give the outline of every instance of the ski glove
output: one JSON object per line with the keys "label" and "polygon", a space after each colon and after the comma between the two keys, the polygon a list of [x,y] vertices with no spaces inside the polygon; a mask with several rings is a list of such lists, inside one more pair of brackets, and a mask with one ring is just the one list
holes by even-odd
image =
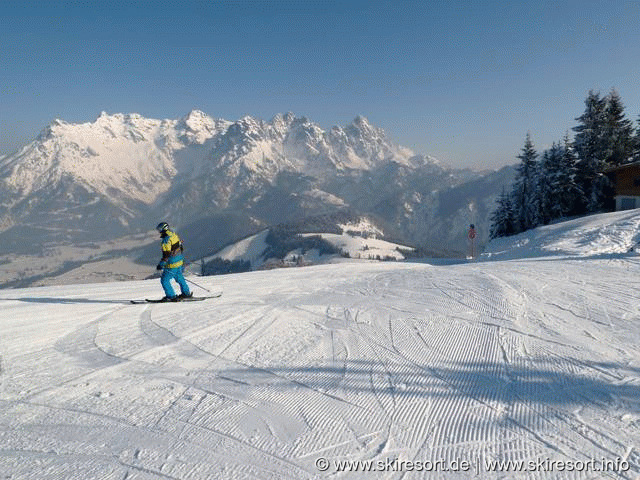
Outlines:
{"label": "ski glove", "polygon": [[164,268],[165,264],[164,262],[160,262],[156,267],[157,270],[162,270]]}

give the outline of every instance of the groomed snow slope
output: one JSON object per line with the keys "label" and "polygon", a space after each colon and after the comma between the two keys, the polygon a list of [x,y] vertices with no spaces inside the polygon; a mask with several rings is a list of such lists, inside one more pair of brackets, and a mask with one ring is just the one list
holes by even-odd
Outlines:
{"label": "groomed snow slope", "polygon": [[[224,291],[222,298],[194,303],[129,306],[127,299],[161,296],[159,281],[7,290],[0,292],[0,472],[8,479],[151,479],[472,478],[493,479],[638,478],[640,474],[640,264],[637,254],[594,255],[587,245],[583,254],[567,258],[553,256],[441,266],[423,264],[358,262],[192,279],[213,291]],[[491,472],[493,459],[525,463],[508,465],[509,472]],[[577,462],[584,472],[568,471],[558,462]],[[370,463],[344,465],[343,461],[374,460]],[[441,471],[467,467],[470,471]]]}

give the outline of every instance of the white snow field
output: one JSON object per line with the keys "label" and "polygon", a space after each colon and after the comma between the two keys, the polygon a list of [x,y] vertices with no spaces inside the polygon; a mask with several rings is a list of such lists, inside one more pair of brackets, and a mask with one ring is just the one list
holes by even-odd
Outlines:
{"label": "white snow field", "polygon": [[[321,478],[640,479],[640,256],[624,252],[638,239],[639,212],[592,217],[547,227],[509,241],[529,244],[523,258],[443,265],[412,263],[358,262],[190,279],[223,297],[202,302],[130,305],[128,299],[162,296],[158,280],[6,290],[0,291],[0,479],[317,479]],[[549,245],[564,245],[565,251],[542,255]],[[509,247],[503,240],[493,254]]]}

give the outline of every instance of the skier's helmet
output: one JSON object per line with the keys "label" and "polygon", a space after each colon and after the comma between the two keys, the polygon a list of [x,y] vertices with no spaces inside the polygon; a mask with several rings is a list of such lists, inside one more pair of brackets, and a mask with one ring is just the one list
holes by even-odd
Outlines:
{"label": "skier's helmet", "polygon": [[156,229],[159,233],[163,233],[170,229],[168,223],[164,222],[162,222],[157,225]]}

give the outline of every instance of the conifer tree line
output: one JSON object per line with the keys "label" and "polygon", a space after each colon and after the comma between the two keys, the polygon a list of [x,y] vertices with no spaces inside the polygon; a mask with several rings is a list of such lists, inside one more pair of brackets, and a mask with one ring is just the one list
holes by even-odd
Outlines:
{"label": "conifer tree line", "polygon": [[585,112],[575,120],[579,123],[572,130],[576,133],[572,142],[567,132],[562,139],[540,154],[536,151],[531,136],[527,134],[519,159],[515,180],[510,190],[503,189],[491,218],[490,238],[510,236],[564,217],[575,216],[607,210],[613,210],[613,186],[606,172],[609,168],[640,160],[640,117],[637,130],[626,116],[620,96],[614,88],[609,94],[602,97],[599,92],[590,91],[585,101]]}

